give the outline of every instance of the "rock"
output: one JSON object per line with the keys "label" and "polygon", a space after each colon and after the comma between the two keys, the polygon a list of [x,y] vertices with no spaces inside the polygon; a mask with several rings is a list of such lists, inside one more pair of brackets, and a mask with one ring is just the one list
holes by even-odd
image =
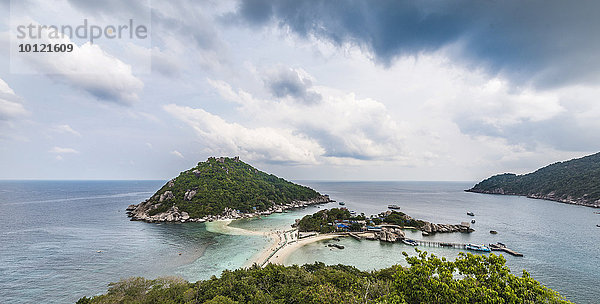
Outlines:
{"label": "rock", "polygon": [[170,180],[167,184],[168,187],[173,187],[174,185],[174,180],[172,180],[174,179]]}
{"label": "rock", "polygon": [[196,190],[192,190],[188,189],[185,193],[184,196],[184,200],[191,201],[194,196],[195,196],[197,192]]}
{"label": "rock", "polygon": [[160,195],[159,202],[164,202],[162,201],[173,199],[174,197],[172,191],[165,191],[164,193]]}
{"label": "rock", "polygon": [[186,221],[190,219],[190,217],[188,213],[186,212],[182,212],[181,215],[181,219],[184,221]]}

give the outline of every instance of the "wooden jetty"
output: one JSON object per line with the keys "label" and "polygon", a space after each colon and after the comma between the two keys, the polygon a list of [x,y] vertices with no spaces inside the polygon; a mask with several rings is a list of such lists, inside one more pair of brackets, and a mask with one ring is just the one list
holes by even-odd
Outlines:
{"label": "wooden jetty", "polygon": [[523,254],[510,249],[505,247],[505,248],[502,249],[502,251],[506,252],[514,256],[517,256],[522,257],[523,255]]}
{"label": "wooden jetty", "polygon": [[466,249],[467,244],[460,243],[442,242],[438,241],[422,240],[418,240],[414,239],[418,244],[419,246],[438,247],[444,247],[462,249]]}
{"label": "wooden jetty", "polygon": [[[445,242],[425,240],[419,240],[414,239],[418,246],[439,247],[443,247],[461,249],[465,249],[468,244],[460,243]],[[515,251],[504,246],[495,247],[490,245],[490,249],[496,251],[503,251],[515,256],[523,257],[523,254]]]}

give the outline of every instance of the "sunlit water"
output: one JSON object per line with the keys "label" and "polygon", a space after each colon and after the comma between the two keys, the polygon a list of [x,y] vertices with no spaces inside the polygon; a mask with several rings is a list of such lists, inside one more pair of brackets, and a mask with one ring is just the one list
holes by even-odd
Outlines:
{"label": "sunlit water", "polygon": [[[108,283],[130,276],[142,276],[150,278],[167,275],[176,275],[191,281],[209,278],[225,269],[235,269],[248,264],[270,241],[267,237],[223,234],[217,229],[198,223],[175,224],[152,224],[128,221],[124,209],[127,205],[145,200],[163,185],[164,181],[3,181],[0,185],[0,303],[72,303],[82,296],[105,292]],[[476,214],[475,233],[437,234],[426,239],[454,242],[489,243],[500,241],[525,255],[521,258],[506,256],[508,265],[518,274],[524,267],[538,280],[578,303],[596,303],[600,293],[596,286],[600,279],[600,227],[600,215],[593,214],[594,209],[520,197],[485,195],[462,192],[470,183],[392,182],[301,182],[339,201],[345,201],[348,208],[372,215],[385,210],[388,204],[395,203],[402,207],[402,211],[415,217],[438,223],[457,223],[472,219],[465,214],[469,210]],[[366,270],[404,263],[402,251],[412,252],[413,248],[404,245],[342,239],[345,250],[331,250],[321,242],[305,246],[290,256],[287,263],[310,263],[318,260],[330,264],[350,264]],[[256,219],[233,222],[231,226],[264,231],[289,228],[296,218],[337,204],[326,205]],[[422,247],[441,256],[456,257],[459,250]],[[415,238],[423,238],[420,233],[408,232]],[[497,235],[488,234],[491,229],[499,231]]]}

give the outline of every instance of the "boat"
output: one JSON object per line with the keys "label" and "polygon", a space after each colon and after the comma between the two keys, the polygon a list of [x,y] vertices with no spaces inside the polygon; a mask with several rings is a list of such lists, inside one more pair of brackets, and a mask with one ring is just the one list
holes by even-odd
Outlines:
{"label": "boat", "polygon": [[399,206],[395,204],[392,204],[388,205],[388,208],[391,209],[400,209],[400,206]]}
{"label": "boat", "polygon": [[345,202],[341,202],[341,200],[338,204],[343,206],[344,204],[345,206]]}
{"label": "boat", "polygon": [[494,230],[490,230],[490,234],[497,234],[498,232]]}
{"label": "boat", "polygon": [[595,226],[600,227],[600,225],[598,224]]}
{"label": "boat", "polygon": [[497,251],[503,251],[506,246],[502,243],[499,242],[495,244],[489,244],[489,248],[492,250]]}
{"label": "boat", "polygon": [[329,244],[326,246],[330,247],[334,247],[340,249],[344,249],[345,247],[343,245],[335,244]]}
{"label": "boat", "polygon": [[443,247],[451,247],[454,246],[450,243],[440,243],[439,245]]}
{"label": "boat", "polygon": [[472,216],[474,216],[474,213],[472,212],[467,212],[467,215]]}
{"label": "boat", "polygon": [[414,240],[410,239],[402,239],[402,242],[407,245],[414,246],[418,246],[418,242]]}
{"label": "boat", "polygon": [[422,235],[425,236],[429,236],[429,233],[425,231],[422,231]]}
{"label": "boat", "polygon": [[357,212],[353,210],[351,211],[350,212],[351,215],[355,215],[356,213]]}
{"label": "boat", "polygon": [[486,247],[488,246],[483,245],[467,244],[465,247],[466,249],[475,251],[490,252],[491,252],[490,248]]}
{"label": "boat", "polygon": [[471,224],[472,222],[473,224],[477,222],[475,220],[471,220]]}

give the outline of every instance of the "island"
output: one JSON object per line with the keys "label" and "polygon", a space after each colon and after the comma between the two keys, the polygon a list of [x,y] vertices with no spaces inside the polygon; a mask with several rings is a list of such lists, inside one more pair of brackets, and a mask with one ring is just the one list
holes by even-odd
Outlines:
{"label": "island", "polygon": [[179,176],[169,181],[151,197],[143,202],[127,207],[127,213],[131,220],[137,220],[149,222],[201,222],[219,220],[236,219],[261,215],[266,215],[276,212],[282,212],[287,209],[304,207],[309,205],[326,203],[330,202],[329,196],[323,195],[308,187],[299,185],[273,175],[261,171],[242,161],[237,156],[232,158],[226,157],[210,157],[206,162],[199,162],[197,166],[180,173]]}
{"label": "island", "polygon": [[316,232],[321,233],[344,232],[369,232],[373,234],[371,238],[392,242],[404,238],[404,234],[401,229],[410,229],[421,230],[424,236],[434,233],[465,232],[474,232],[467,221],[459,224],[438,224],[416,219],[400,211],[390,210],[374,215],[367,217],[362,213],[358,215],[344,207],[321,210],[311,215],[306,215],[292,226],[297,226],[300,232]]}
{"label": "island", "polygon": [[550,200],[571,204],[600,208],[600,152],[584,157],[555,163],[539,169],[529,174],[519,175],[508,173],[496,175],[482,181],[466,191],[480,193],[506,195],[516,195],[525,196],[530,198]]}

